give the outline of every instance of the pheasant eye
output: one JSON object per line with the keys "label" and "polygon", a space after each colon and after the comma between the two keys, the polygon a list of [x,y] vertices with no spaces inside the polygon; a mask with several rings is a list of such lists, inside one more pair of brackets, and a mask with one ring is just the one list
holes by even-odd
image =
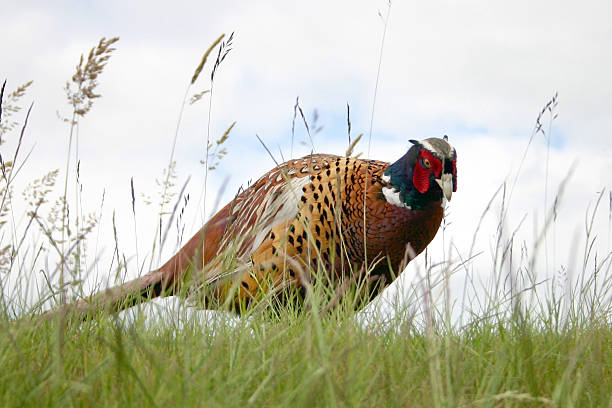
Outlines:
{"label": "pheasant eye", "polygon": [[428,158],[424,158],[423,161],[423,166],[426,168],[431,168],[431,164]]}

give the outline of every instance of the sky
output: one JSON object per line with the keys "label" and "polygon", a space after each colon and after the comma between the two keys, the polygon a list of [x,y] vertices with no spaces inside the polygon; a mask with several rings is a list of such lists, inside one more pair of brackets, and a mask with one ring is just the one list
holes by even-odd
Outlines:
{"label": "sky", "polygon": [[[502,199],[494,194],[506,183],[504,227],[508,235],[515,231],[515,253],[535,254],[541,279],[564,273],[583,257],[586,219],[602,190],[605,195],[595,221],[595,247],[601,261],[610,251],[609,192],[612,187],[612,120],[610,100],[612,89],[612,3],[606,0],[485,2],[481,1],[393,1],[390,7],[386,1],[227,1],[223,2],[89,1],[29,2],[2,0],[0,70],[9,92],[28,80],[34,81],[22,103],[34,103],[22,146],[31,153],[16,183],[23,185],[53,169],[60,169],[59,186],[65,178],[69,129],[58,117],[71,113],[62,87],[70,78],[79,59],[103,37],[121,37],[101,77],[98,92],[102,95],[79,124],[78,147],[73,149],[69,167],[74,176],[78,151],[83,210],[101,215],[100,223],[87,245],[92,282],[112,282],[113,216],[121,251],[128,262],[128,277],[137,276],[140,268],[156,267],[176,251],[176,244],[166,245],[161,255],[150,256],[158,221],[156,205],[146,205],[143,196],[158,197],[157,179],[162,179],[176,135],[177,191],[184,185],[190,197],[183,220],[185,240],[198,230],[217,203],[225,204],[242,184],[257,178],[275,165],[255,135],[264,141],[277,159],[302,156],[312,151],[343,154],[347,146],[347,102],[350,106],[351,135],[365,134],[357,149],[370,158],[394,162],[409,148],[409,140],[447,135],[458,152],[458,189],[448,208],[447,225],[427,250],[430,264],[444,258],[451,244],[455,264],[472,252],[480,254],[465,269],[454,274],[450,285],[457,300],[469,276],[484,283],[490,280]],[[179,122],[183,97],[210,88],[209,69],[188,89],[189,81],[205,50],[221,34],[234,33],[232,49],[215,74],[214,90],[195,105],[186,105]],[[202,203],[206,135],[215,141],[234,120],[224,159],[208,177],[205,215]],[[533,246],[549,208],[572,168],[545,245],[536,251]],[[426,269],[424,256],[412,263],[389,293],[400,294]],[[297,97],[309,122],[323,127],[309,139],[302,122],[296,121],[292,147],[292,128],[295,102]],[[545,134],[532,131],[541,108],[558,92],[558,106],[543,116]],[[12,134],[1,148],[3,156],[12,154],[18,135]],[[14,208],[17,230],[25,225],[17,200]],[[132,214],[130,180],[134,179],[136,218]],[[479,221],[490,201],[490,211]],[[23,121],[24,110],[14,117]]]}

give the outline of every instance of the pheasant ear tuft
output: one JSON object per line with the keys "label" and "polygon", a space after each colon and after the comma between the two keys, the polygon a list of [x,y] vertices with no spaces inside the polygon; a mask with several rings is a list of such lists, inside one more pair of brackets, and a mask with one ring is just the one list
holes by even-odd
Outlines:
{"label": "pheasant ear tuft", "polygon": [[417,146],[421,146],[422,145],[421,142],[420,142],[416,140],[412,139],[410,140],[409,141],[409,142]]}
{"label": "pheasant ear tuft", "polygon": [[448,137],[449,136],[445,135],[444,134],[443,139],[448,142]]}

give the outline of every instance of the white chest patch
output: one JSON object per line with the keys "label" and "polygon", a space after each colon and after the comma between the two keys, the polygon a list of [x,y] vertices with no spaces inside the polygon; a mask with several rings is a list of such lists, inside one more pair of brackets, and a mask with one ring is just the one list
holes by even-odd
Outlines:
{"label": "white chest patch", "polygon": [[387,202],[398,207],[405,208],[410,210],[412,208],[411,207],[407,205],[400,200],[400,191],[393,188],[383,187],[382,190],[384,196]]}

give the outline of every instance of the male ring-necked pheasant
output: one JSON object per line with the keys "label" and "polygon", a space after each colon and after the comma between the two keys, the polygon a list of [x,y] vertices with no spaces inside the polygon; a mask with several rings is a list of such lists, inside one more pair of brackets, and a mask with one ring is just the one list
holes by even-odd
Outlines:
{"label": "male ring-necked pheasant", "polygon": [[410,259],[424,250],[434,237],[442,221],[444,200],[450,200],[457,186],[456,152],[445,137],[414,141],[406,154],[392,164],[378,161],[317,154],[284,163],[271,170],[237,196],[214,216],[182,249],[160,268],[141,277],[68,306],[83,318],[101,308],[115,312],[152,297],[190,292],[195,288],[205,293],[205,308],[225,305],[237,312],[254,304],[262,294],[284,287],[301,287],[322,272],[329,282],[351,281],[352,275],[361,274],[368,277],[370,284],[366,302],[393,280]]}

